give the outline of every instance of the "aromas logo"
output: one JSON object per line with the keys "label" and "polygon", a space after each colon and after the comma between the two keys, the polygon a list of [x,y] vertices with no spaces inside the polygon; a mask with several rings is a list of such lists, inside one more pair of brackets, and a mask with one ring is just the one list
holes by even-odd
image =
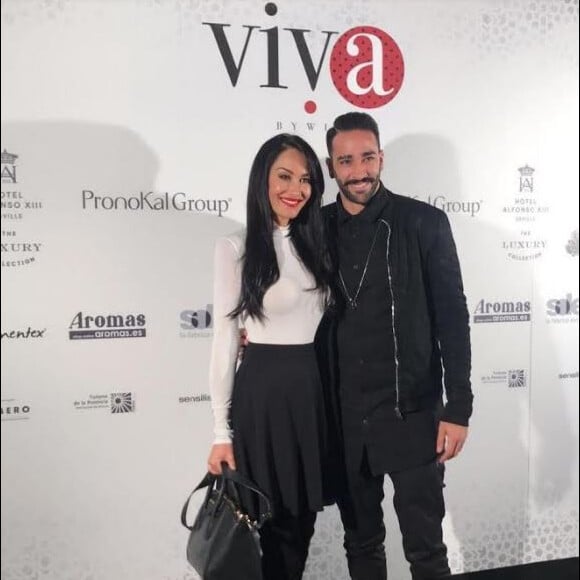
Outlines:
{"label": "aromas logo", "polygon": [[517,322],[526,322],[531,320],[531,301],[517,301],[489,302],[482,298],[476,305],[473,315],[473,323],[494,323]]}
{"label": "aromas logo", "polygon": [[110,314],[84,315],[82,311],[74,316],[69,326],[69,339],[73,340],[86,339],[138,338],[146,336],[146,319],[144,314]]}
{"label": "aromas logo", "polygon": [[37,339],[43,339],[47,328],[40,329],[29,326],[25,329],[2,330],[1,335],[1,340],[20,340]]}
{"label": "aromas logo", "polygon": [[482,376],[481,379],[482,383],[487,384],[498,384],[504,386],[506,386],[511,389],[516,388],[522,388],[526,387],[528,383],[527,376],[527,371],[524,369],[517,369],[513,370],[493,370],[490,374]]}
{"label": "aromas logo", "polygon": [[[289,88],[285,83],[283,72],[280,67],[280,51],[295,51],[297,64],[302,67],[311,90],[315,92],[323,70],[325,77],[330,79],[339,94],[349,103],[359,108],[374,109],[386,105],[397,95],[401,88],[404,76],[404,63],[401,51],[394,39],[384,31],[373,26],[357,26],[343,32],[326,30],[316,33],[307,28],[278,27],[262,28],[257,25],[244,25],[245,37],[241,46],[232,47],[226,29],[232,27],[230,23],[202,22],[212,33],[228,77],[233,87],[238,84],[249,46],[258,43],[265,58],[265,74],[259,87],[284,90]],[[322,50],[315,56],[311,50],[312,34],[320,34],[321,38],[315,39],[323,44]],[[269,17],[275,17],[279,11],[276,3],[268,2],[263,9]],[[305,113],[312,114],[319,108],[314,100],[307,99],[303,105]]]}
{"label": "aromas logo", "polygon": [[42,202],[28,199],[18,187],[16,159],[20,156],[3,149],[1,156],[1,179],[2,187],[1,191],[2,227],[0,248],[2,257],[1,264],[2,268],[11,268],[25,266],[35,263],[43,247],[43,242],[19,235],[16,228],[30,211],[42,209]]}
{"label": "aromas logo", "polygon": [[510,239],[502,241],[502,246],[510,259],[517,261],[525,261],[534,260],[542,256],[547,244],[546,240],[537,232],[540,221],[549,213],[549,206],[538,202],[535,196],[534,174],[536,170],[527,164],[518,169],[519,177],[518,189],[513,204],[503,207],[503,214],[512,219],[519,232]]}
{"label": "aromas logo", "polygon": [[208,304],[205,309],[195,310],[185,310],[180,313],[180,338],[193,338],[208,337],[212,336],[213,322],[213,304]]}
{"label": "aromas logo", "polygon": [[98,410],[106,410],[113,414],[126,413],[130,413],[135,412],[135,395],[131,392],[116,392],[107,394],[90,394],[87,398],[75,400],[72,406],[77,410],[87,411]]}
{"label": "aromas logo", "polygon": [[228,211],[231,204],[231,198],[225,199],[205,199],[188,197],[186,193],[180,192],[170,193],[141,192],[137,195],[130,196],[122,195],[96,195],[94,191],[86,189],[81,192],[82,210],[105,211],[134,211],[143,212],[152,211],[156,212],[173,211],[214,214],[221,217]]}
{"label": "aromas logo", "polygon": [[31,417],[31,408],[30,404],[16,399],[2,399],[0,408],[1,418],[2,421],[18,421],[29,420]]}
{"label": "aromas logo", "polygon": [[549,299],[546,304],[547,321],[551,323],[578,323],[580,310],[579,299],[578,297],[574,297],[572,293],[568,293],[565,297]]}

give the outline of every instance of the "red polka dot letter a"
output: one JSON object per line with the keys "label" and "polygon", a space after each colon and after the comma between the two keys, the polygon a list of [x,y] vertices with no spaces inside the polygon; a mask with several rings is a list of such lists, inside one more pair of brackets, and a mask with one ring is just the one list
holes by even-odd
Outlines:
{"label": "red polka dot letter a", "polygon": [[330,63],[332,80],[339,93],[349,102],[357,107],[369,109],[381,107],[392,100],[400,90],[404,75],[404,63],[400,49],[393,39],[383,31],[371,26],[363,26],[350,29],[340,36],[332,51]]}

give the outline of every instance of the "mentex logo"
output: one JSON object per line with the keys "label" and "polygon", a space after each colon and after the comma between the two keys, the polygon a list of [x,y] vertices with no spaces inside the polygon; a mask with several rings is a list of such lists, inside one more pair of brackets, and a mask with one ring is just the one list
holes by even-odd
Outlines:
{"label": "mentex logo", "polygon": [[[266,59],[266,75],[259,87],[284,90],[289,88],[280,69],[280,50],[289,50],[288,46],[294,44],[300,62],[312,91],[316,90],[320,78],[329,76],[337,91],[345,100],[359,108],[372,109],[381,107],[391,101],[397,94],[402,86],[404,75],[404,64],[402,54],[396,42],[385,31],[373,26],[358,26],[342,32],[326,30],[314,33],[322,35],[323,47],[321,53],[314,56],[309,45],[313,31],[307,28],[263,28],[257,25],[242,25],[246,29],[243,45],[232,47],[227,31],[232,25],[228,23],[202,22],[211,30],[231,84],[235,88],[241,75],[248,50],[256,43],[260,42]],[[264,9],[268,16],[274,17],[279,10],[274,2],[267,2]],[[310,114],[316,111],[317,103],[309,98],[304,104],[305,111]],[[326,62],[326,74],[322,74]]]}

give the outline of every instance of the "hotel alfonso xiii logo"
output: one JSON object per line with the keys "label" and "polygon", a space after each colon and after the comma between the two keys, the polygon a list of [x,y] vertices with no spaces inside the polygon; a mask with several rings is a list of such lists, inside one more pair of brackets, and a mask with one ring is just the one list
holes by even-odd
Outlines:
{"label": "hotel alfonso xiii logo", "polygon": [[20,156],[3,148],[1,154],[1,214],[2,218],[1,241],[1,268],[16,268],[30,265],[35,263],[45,244],[29,232],[25,231],[24,224],[25,217],[31,213],[42,209],[42,202],[30,198],[23,190],[19,183],[18,160]]}
{"label": "hotel alfonso xiii logo", "polygon": [[514,222],[511,237],[502,241],[502,246],[511,260],[518,261],[528,261],[540,258],[546,249],[547,241],[541,233],[542,222],[549,213],[549,205],[538,200],[536,194],[536,187],[534,181],[535,168],[525,165],[518,168],[519,178],[518,190],[512,204],[504,206],[502,212]]}
{"label": "hotel alfonso xiii logo", "polygon": [[[289,88],[280,64],[280,53],[295,50],[297,65],[301,66],[312,91],[316,91],[320,79],[329,76],[336,90],[347,101],[358,108],[375,109],[389,103],[398,93],[402,86],[404,75],[404,64],[401,51],[394,39],[382,30],[373,26],[356,26],[343,32],[327,30],[317,32],[306,27],[296,28],[273,26],[268,28],[247,24],[241,26],[245,31],[242,42],[234,42],[230,23],[216,22],[203,22],[213,36],[226,74],[234,88],[244,73],[244,64],[248,50],[259,44],[265,59],[265,77],[257,81],[261,88],[284,90]],[[279,11],[275,2],[267,2],[264,7],[265,13],[273,19]],[[312,114],[317,110],[317,102],[308,98],[304,104],[305,113]],[[321,50],[312,48],[321,41],[323,45]],[[320,35],[319,39],[313,38],[316,34]]]}

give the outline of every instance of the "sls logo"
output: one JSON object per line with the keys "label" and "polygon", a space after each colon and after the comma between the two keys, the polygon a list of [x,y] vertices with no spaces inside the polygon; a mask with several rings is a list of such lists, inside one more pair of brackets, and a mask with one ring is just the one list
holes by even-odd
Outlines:
{"label": "sls logo", "polygon": [[[315,92],[326,59],[328,60],[330,77],[339,94],[350,103],[360,108],[378,108],[390,102],[398,93],[403,83],[404,65],[402,54],[396,42],[384,31],[372,26],[360,26],[352,28],[339,35],[338,31],[322,31],[324,45],[319,56],[313,56],[308,44],[307,35],[313,31],[305,28],[281,28],[277,26],[265,29],[255,25],[243,25],[246,30],[243,46],[233,48],[226,33],[227,23],[203,22],[212,32],[231,84],[234,88],[239,80],[250,43],[258,42],[256,31],[265,35],[265,44],[267,60],[266,82],[258,85],[263,88],[288,89],[280,70],[280,50],[286,50],[293,40],[298,56],[311,89]],[[274,17],[278,11],[277,4],[270,2],[265,5],[266,15]],[[314,100],[307,100],[304,105],[305,111],[310,114],[318,109]],[[336,42],[328,54],[331,41],[336,36]]]}
{"label": "sls logo", "polygon": [[181,327],[180,336],[182,338],[190,338],[209,337],[212,335],[213,321],[213,305],[209,303],[205,309],[193,310],[185,310],[180,313],[180,329]]}
{"label": "sls logo", "polygon": [[547,301],[546,310],[548,316],[547,321],[551,323],[571,323],[576,324],[579,322],[580,308],[580,299],[569,292],[566,297],[558,298],[554,298]]}

